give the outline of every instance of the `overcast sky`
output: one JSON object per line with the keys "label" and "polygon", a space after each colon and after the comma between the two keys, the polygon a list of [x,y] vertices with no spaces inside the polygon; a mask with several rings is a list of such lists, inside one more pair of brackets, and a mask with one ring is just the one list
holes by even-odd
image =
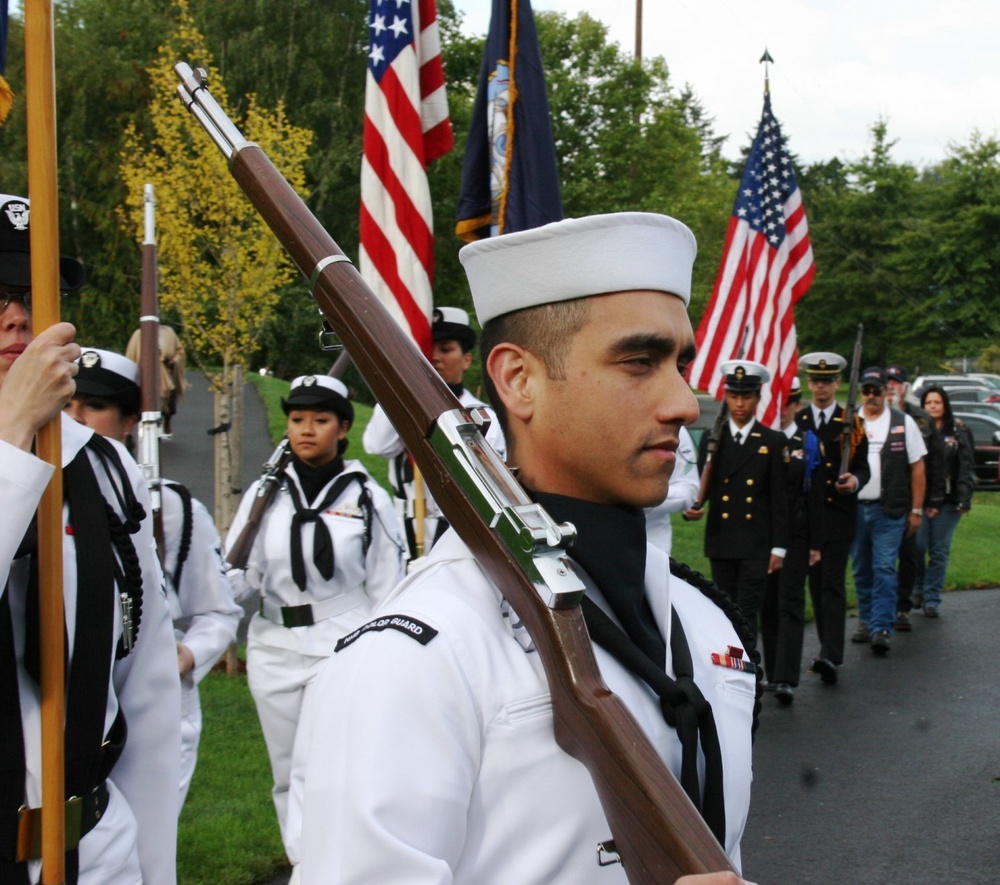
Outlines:
{"label": "overcast sky", "polygon": [[[750,140],[761,115],[764,67],[757,62],[766,46],[776,63],[771,66],[772,105],[792,149],[805,164],[838,156],[846,161],[860,158],[870,148],[870,127],[880,116],[888,120],[890,138],[897,140],[892,158],[922,166],[944,159],[950,142],[967,143],[974,129],[990,137],[1000,133],[1000,1],[988,0],[768,0],[643,0],[643,56],[664,56],[675,85],[690,83],[715,121],[717,134],[729,136],[723,152],[733,158]],[[635,41],[635,0],[532,0],[533,9],[558,11],[574,17],[583,10],[610,27],[610,38],[632,53]],[[468,33],[485,34],[489,25],[491,0],[456,0]]]}

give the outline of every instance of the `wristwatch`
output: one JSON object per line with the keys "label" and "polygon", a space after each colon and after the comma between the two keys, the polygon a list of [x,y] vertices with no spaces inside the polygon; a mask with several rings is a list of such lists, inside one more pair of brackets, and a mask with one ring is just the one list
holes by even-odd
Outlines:
{"label": "wristwatch", "polygon": [[923,516],[923,512],[922,509],[917,508],[913,508],[910,512],[911,514]]}

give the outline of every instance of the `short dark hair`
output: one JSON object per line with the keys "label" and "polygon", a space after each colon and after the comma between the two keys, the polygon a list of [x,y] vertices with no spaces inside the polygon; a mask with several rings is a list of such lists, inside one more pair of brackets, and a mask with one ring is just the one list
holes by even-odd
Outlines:
{"label": "short dark hair", "polygon": [[[501,315],[487,322],[483,330],[481,341],[484,368],[488,367],[488,360],[493,347],[508,341],[530,352],[542,362],[549,378],[560,379],[565,378],[565,360],[571,340],[584,327],[590,316],[589,299],[581,298],[537,306]],[[505,434],[509,434],[508,416],[487,369],[483,374],[484,386]]]}

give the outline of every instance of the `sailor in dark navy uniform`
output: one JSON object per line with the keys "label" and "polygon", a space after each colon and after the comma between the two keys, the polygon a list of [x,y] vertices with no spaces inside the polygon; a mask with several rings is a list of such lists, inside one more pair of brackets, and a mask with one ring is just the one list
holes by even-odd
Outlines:
{"label": "sailor in dark navy uniform", "polygon": [[786,552],[788,531],[786,481],[787,441],[784,435],[761,424],[755,417],[762,384],[770,379],[768,370],[761,364],[745,360],[723,362],[721,370],[725,376],[725,395],[729,418],[713,461],[707,497],[709,503],[704,550],[711,563],[713,580],[737,603],[754,631],[767,586],[768,575],[780,569]]}
{"label": "sailor in dark navy uniform", "polygon": [[837,683],[837,669],[843,661],[846,614],[846,594],[845,575],[855,529],[858,491],[870,478],[867,454],[867,440],[857,415],[851,437],[851,452],[847,472],[840,474],[844,408],[836,402],[835,396],[846,361],[834,352],[816,352],[800,356],[799,367],[807,372],[812,401],[796,415],[796,422],[808,444],[811,432],[818,447],[819,461],[810,476],[810,502],[818,517],[810,544],[809,587],[821,649],[810,667],[827,684]]}
{"label": "sailor in dark navy uniform", "polygon": [[802,393],[799,378],[795,377],[789,394],[781,409],[781,432],[786,436],[789,455],[787,470],[787,484],[789,527],[787,552],[781,570],[770,575],[764,605],[761,611],[761,632],[767,682],[764,688],[773,690],[779,703],[784,706],[790,706],[794,699],[794,690],[799,683],[804,632],[804,600],[810,553],[810,512],[806,467],[814,453],[806,451],[804,436],[794,419],[801,406]]}

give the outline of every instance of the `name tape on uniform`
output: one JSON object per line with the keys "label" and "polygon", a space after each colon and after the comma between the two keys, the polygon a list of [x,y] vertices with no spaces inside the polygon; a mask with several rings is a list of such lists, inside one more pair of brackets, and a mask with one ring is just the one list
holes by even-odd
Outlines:
{"label": "name tape on uniform", "polygon": [[399,615],[389,615],[374,619],[337,641],[334,652],[339,652],[352,644],[363,635],[370,632],[381,632],[388,629],[399,631],[424,645],[428,643],[437,635],[438,631],[426,624],[413,618]]}

